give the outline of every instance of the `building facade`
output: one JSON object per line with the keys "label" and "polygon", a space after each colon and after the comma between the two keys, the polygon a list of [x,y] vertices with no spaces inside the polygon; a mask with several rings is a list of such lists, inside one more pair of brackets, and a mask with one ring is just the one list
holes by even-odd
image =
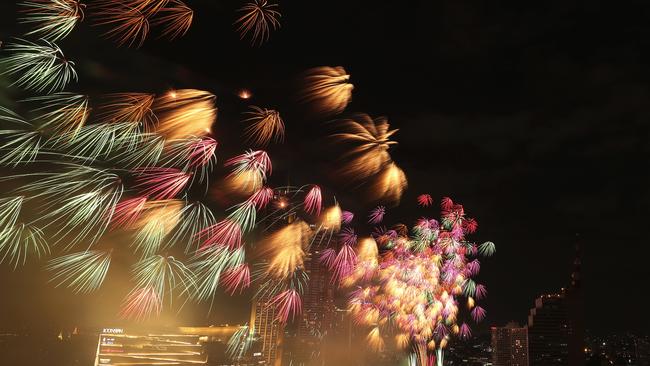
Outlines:
{"label": "building facade", "polygon": [[203,346],[199,341],[199,335],[173,334],[166,334],[130,333],[120,328],[106,328],[99,334],[99,338],[94,365],[99,366],[105,366],[135,364],[144,366],[151,365],[206,365],[208,357]]}
{"label": "building facade", "polygon": [[529,366],[528,343],[528,328],[522,327],[515,323],[509,323],[503,327],[491,327],[491,337],[493,361],[494,366]]}

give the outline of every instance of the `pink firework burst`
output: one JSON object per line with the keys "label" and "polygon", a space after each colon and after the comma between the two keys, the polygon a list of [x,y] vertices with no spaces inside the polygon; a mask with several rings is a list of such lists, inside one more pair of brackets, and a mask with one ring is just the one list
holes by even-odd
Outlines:
{"label": "pink firework burst", "polygon": [[336,259],[336,254],[337,256],[336,250],[332,248],[327,248],[320,252],[320,256],[319,261],[329,269],[333,269],[334,260]]}
{"label": "pink firework burst", "polygon": [[369,216],[369,220],[368,222],[372,224],[376,224],[380,223],[383,219],[385,214],[385,210],[386,210],[384,206],[378,206],[370,212]]}
{"label": "pink firework burst", "polygon": [[468,263],[466,267],[467,270],[471,276],[474,276],[478,274],[480,270],[480,262],[476,259],[474,259],[474,260]]}
{"label": "pink firework burst", "polygon": [[262,209],[267,206],[268,203],[273,199],[274,193],[273,189],[266,187],[262,187],[248,199],[254,204],[257,209]]}
{"label": "pink firework burst", "polygon": [[271,159],[265,151],[261,150],[255,151],[248,151],[245,153],[234,157],[225,162],[225,166],[235,166],[234,174],[238,174],[247,171],[258,171],[265,177],[271,174],[272,170],[272,166]]}
{"label": "pink firework burst", "polygon": [[477,322],[477,323],[481,321],[485,318],[486,314],[486,312],[482,307],[478,306],[477,306],[471,311],[471,315],[475,322]]}
{"label": "pink firework burst", "polygon": [[352,221],[354,217],[354,213],[353,213],[349,211],[343,211],[341,216],[342,220],[342,223],[346,224],[350,224]]}
{"label": "pink firework burst", "polygon": [[242,247],[242,234],[241,227],[235,222],[231,220],[225,219],[216,224],[202,230],[198,235],[203,238],[205,238],[202,248],[213,246],[225,246],[231,249],[236,249]]}
{"label": "pink firework burst", "polygon": [[322,196],[320,186],[314,185],[309,191],[305,197],[304,202],[305,207],[305,211],[310,214],[318,216],[320,213],[322,205]]}
{"label": "pink firework burst", "polygon": [[472,333],[470,327],[465,323],[463,323],[460,327],[459,331],[459,335],[461,339],[468,339],[471,337]]}
{"label": "pink firework burst", "polygon": [[339,233],[339,237],[342,244],[350,246],[352,246],[356,245],[357,241],[357,236],[353,228],[347,227],[346,227]]}
{"label": "pink firework burst", "polygon": [[486,287],[482,284],[477,284],[475,288],[475,298],[479,300],[485,298],[487,295],[487,291]]}
{"label": "pink firework burst", "polygon": [[117,204],[114,211],[111,222],[112,229],[132,227],[139,218],[144,208],[147,198],[139,196],[125,200]]}
{"label": "pink firework burst", "polygon": [[356,253],[352,247],[348,245],[343,245],[340,249],[336,257],[333,261],[331,268],[332,272],[332,282],[336,283],[348,275],[352,272],[355,266],[357,261],[357,257]]}
{"label": "pink firework burst", "polygon": [[213,161],[215,156],[214,154],[218,145],[217,141],[210,137],[205,137],[199,140],[198,140],[190,145],[189,159],[189,163],[190,167],[199,167],[209,165]]}
{"label": "pink firework burst", "polygon": [[181,171],[181,170],[173,168],[143,168],[137,170],[136,184],[135,188],[141,188],[143,195],[156,200],[172,199],[186,187],[192,175]]}
{"label": "pink firework burst", "polygon": [[427,207],[431,205],[432,205],[433,201],[432,197],[428,194],[422,194],[418,196],[417,199],[418,204],[422,207]]}
{"label": "pink firework burst", "polygon": [[287,289],[274,297],[270,300],[269,305],[276,306],[278,311],[277,320],[283,323],[286,323],[290,315],[292,320],[294,319],[296,315],[300,314],[302,310],[302,303],[301,298],[299,294],[296,290],[292,289]]}
{"label": "pink firework burst", "polygon": [[140,321],[150,318],[152,314],[160,315],[162,308],[162,300],[153,287],[146,287],[131,292],[125,300],[119,315],[124,319],[133,319]]}
{"label": "pink firework burst", "polygon": [[246,288],[250,287],[250,270],[248,264],[244,263],[232,268],[228,269],[223,275],[222,282],[225,287],[226,291],[232,295],[239,290],[239,294]]}

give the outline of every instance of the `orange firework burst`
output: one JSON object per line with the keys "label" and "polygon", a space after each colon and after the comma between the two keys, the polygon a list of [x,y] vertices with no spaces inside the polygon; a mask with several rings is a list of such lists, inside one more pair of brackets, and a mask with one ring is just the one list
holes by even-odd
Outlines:
{"label": "orange firework burst", "polygon": [[192,89],[181,89],[172,91],[156,99],[154,106],[154,110],[159,120],[157,131],[169,139],[175,139],[191,137],[199,137],[209,133],[217,115],[217,110],[214,104],[216,97],[211,93],[204,91]]}
{"label": "orange firework burst", "polygon": [[164,27],[162,34],[163,37],[167,37],[172,40],[178,37],[185,35],[188,31],[192,24],[194,11],[180,0],[171,0],[168,6],[160,9],[152,23],[155,26],[160,26]]}
{"label": "orange firework burst", "polygon": [[304,78],[304,88],[300,98],[303,102],[309,104],[317,113],[336,114],[341,113],[346,107],[350,101],[353,88],[353,84],[349,83],[350,75],[347,74],[344,68],[340,67],[318,67],[307,71]]}
{"label": "orange firework burst", "polygon": [[264,241],[261,248],[261,254],[268,255],[272,258],[268,267],[267,272],[276,278],[286,278],[298,267],[303,267],[305,255],[305,250],[311,236],[312,232],[308,225],[302,221],[297,221],[288,225],[276,232],[268,236]]}
{"label": "orange firework burst", "polygon": [[155,97],[155,94],[143,93],[116,93],[107,95],[106,100],[99,108],[97,116],[102,123],[133,123],[134,127],[142,127],[146,132],[155,120],[152,108]]}
{"label": "orange firework burst", "polygon": [[391,136],[399,130],[389,130],[389,124],[386,118],[380,117],[373,120],[368,114],[360,114],[351,119],[345,120],[343,123],[347,131],[335,134],[332,136],[339,139],[343,142],[351,143],[355,146],[342,157],[349,162],[341,169],[340,173],[345,177],[356,181],[366,178],[379,172],[389,164],[391,160],[388,150],[391,145],[398,143],[390,140]]}
{"label": "orange firework burst", "polygon": [[278,111],[260,108],[256,106],[251,106],[251,111],[246,113],[251,117],[244,121],[251,124],[246,128],[245,133],[247,140],[255,145],[264,147],[268,145],[270,141],[281,142],[284,140],[284,124]]}
{"label": "orange firework burst", "polygon": [[260,45],[269,39],[271,28],[274,30],[280,27],[279,18],[282,16],[278,10],[279,6],[276,4],[272,4],[265,0],[255,0],[243,6],[240,10],[243,14],[234,24],[239,24],[237,31],[240,32],[240,40],[250,34],[251,40],[251,44],[256,44]]}
{"label": "orange firework burst", "polygon": [[404,190],[407,186],[407,181],[405,173],[392,161],[386,168],[382,170],[376,178],[371,181],[368,191],[370,196],[369,199],[379,201],[398,204],[400,200]]}
{"label": "orange firework burst", "polygon": [[95,24],[101,26],[107,26],[111,28],[103,34],[108,38],[112,39],[121,46],[125,45],[141,47],[148,35],[150,27],[147,13],[144,12],[142,7],[123,1],[103,1],[97,3],[94,14],[97,19]]}

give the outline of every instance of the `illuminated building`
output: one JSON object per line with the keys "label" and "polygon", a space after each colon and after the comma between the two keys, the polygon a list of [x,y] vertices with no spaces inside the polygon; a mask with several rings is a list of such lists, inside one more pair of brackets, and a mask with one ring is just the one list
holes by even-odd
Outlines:
{"label": "illuminated building", "polygon": [[207,365],[207,355],[203,347],[199,342],[200,335],[178,334],[146,334],[128,333],[118,328],[107,328],[100,332],[94,366],[128,365]]}
{"label": "illuminated building", "polygon": [[584,348],[583,302],[580,273],[581,263],[579,253],[579,247],[577,247],[577,254],[574,264],[570,287],[558,293],[544,295],[536,299],[534,308],[530,310],[528,321],[529,347],[530,366],[579,365],[584,364]]}
{"label": "illuminated building", "polygon": [[521,327],[515,323],[509,323],[504,327],[491,327],[491,333],[493,364],[495,366],[528,366],[528,332],[526,327]]}
{"label": "illuminated building", "polygon": [[[319,255],[319,250],[313,250],[305,257],[305,270],[309,276],[310,280],[303,294],[303,308],[302,313],[286,334],[287,345],[285,349],[284,357],[289,358],[293,365],[305,365],[314,360],[321,358],[324,339],[331,331],[333,327],[335,310],[333,289],[327,269],[318,261]],[[313,241],[317,242],[321,239],[316,237]]]}
{"label": "illuminated building", "polygon": [[282,353],[284,333],[284,326],[276,320],[277,312],[275,306],[269,304],[270,298],[266,297],[255,300],[252,307],[250,324],[254,326],[255,335],[259,342],[255,352],[260,354],[261,359],[258,364],[280,366],[282,361]]}

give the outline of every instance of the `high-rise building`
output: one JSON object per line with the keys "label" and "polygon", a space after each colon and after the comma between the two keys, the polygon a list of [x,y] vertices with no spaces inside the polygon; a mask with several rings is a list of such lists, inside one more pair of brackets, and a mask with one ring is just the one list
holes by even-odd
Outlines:
{"label": "high-rise building", "polygon": [[106,328],[100,333],[94,366],[104,366],[134,364],[145,366],[152,365],[172,364],[177,365],[207,365],[207,355],[204,351],[203,345],[199,343],[199,335],[175,334],[169,334],[129,333],[120,328]]}
{"label": "high-rise building", "polygon": [[302,312],[292,329],[290,336],[291,342],[286,342],[285,355],[289,356],[292,365],[306,365],[322,357],[323,340],[331,331],[333,327],[335,307],[333,289],[328,271],[318,260],[320,254],[318,250],[313,250],[305,257],[304,268],[310,279],[309,283],[304,290]]}
{"label": "high-rise building", "polygon": [[526,327],[521,327],[517,324],[512,322],[503,327],[491,327],[491,335],[493,362],[493,366],[529,366],[528,351],[528,331]]}
{"label": "high-rise building", "polygon": [[530,366],[556,366],[565,365],[572,366],[584,364],[584,333],[583,316],[584,312],[580,273],[581,259],[578,246],[574,263],[574,268],[571,278],[571,283],[568,288],[564,288],[558,293],[544,295],[536,299],[535,307],[531,309],[528,319],[529,350]]}
{"label": "high-rise building", "polygon": [[635,354],[638,366],[650,366],[650,342],[648,338],[637,337],[635,341]]}
{"label": "high-rise building", "polygon": [[282,365],[282,355],[284,339],[284,326],[277,319],[277,310],[275,306],[269,302],[272,300],[268,296],[254,300],[251,312],[250,324],[253,325],[256,338],[259,340],[256,351],[262,354],[259,364],[278,366]]}

